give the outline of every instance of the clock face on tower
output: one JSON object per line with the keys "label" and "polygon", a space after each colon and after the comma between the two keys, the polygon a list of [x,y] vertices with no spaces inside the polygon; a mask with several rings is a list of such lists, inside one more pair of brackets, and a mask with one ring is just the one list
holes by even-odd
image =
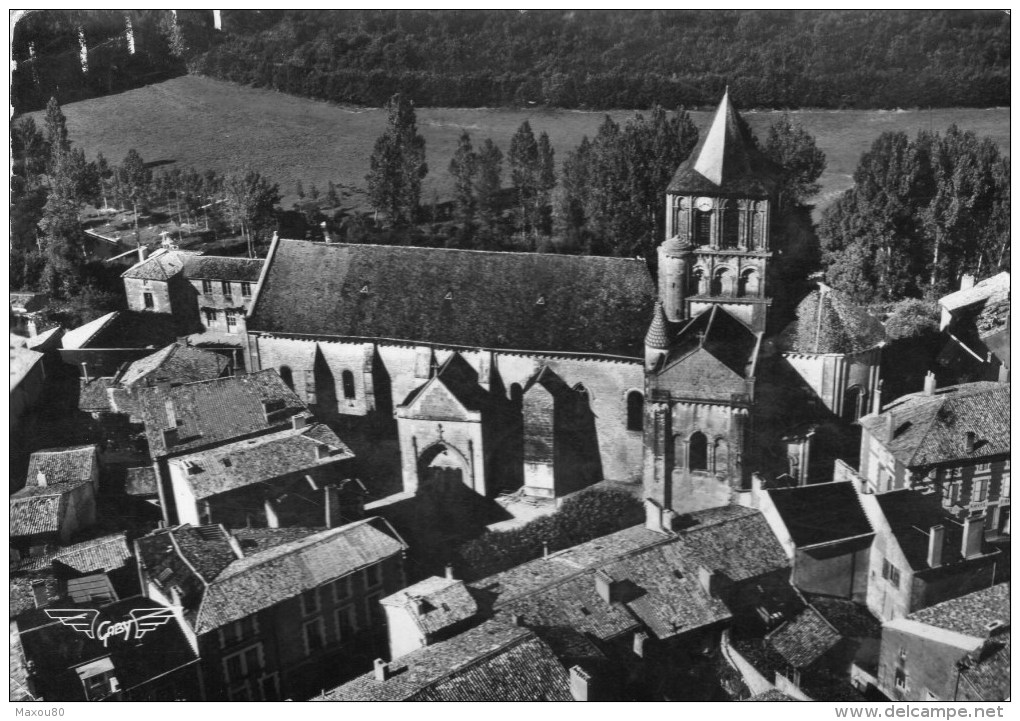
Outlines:
{"label": "clock face on tower", "polygon": [[705,212],[712,210],[714,205],[712,199],[707,197],[701,197],[696,199],[695,203],[695,207],[700,211]]}

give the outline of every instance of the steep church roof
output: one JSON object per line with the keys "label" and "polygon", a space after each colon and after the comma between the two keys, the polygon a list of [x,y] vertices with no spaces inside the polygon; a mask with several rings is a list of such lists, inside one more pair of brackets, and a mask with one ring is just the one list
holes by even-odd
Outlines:
{"label": "steep church roof", "polygon": [[760,152],[747,126],[729,99],[728,88],[717,109],[710,127],[691,156],[680,166],[667,189],[671,193],[703,192],[717,194],[730,194],[754,197],[768,197],[774,189],[778,167]]}
{"label": "steep church roof", "polygon": [[459,347],[614,355],[638,358],[643,355],[643,336],[656,294],[652,280],[644,261],[602,257],[490,252],[391,246],[333,244],[281,239],[269,259],[263,286],[250,312],[248,330],[276,333],[418,342]]}
{"label": "steep church roof", "polygon": [[654,308],[652,321],[645,336],[645,345],[650,348],[665,349],[669,347],[669,327],[664,312],[661,301],[657,301]]}
{"label": "steep church roof", "polygon": [[758,352],[759,338],[745,325],[720,306],[715,304],[688,322],[678,333],[671,350],[663,366],[663,371],[701,349],[705,350],[738,376],[745,378],[753,377]]}

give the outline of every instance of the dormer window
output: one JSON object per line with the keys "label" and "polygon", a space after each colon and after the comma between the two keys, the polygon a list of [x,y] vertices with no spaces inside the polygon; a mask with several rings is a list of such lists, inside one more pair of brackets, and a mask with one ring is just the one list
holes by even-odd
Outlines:
{"label": "dormer window", "polygon": [[544,295],[540,295],[536,302],[536,305],[542,306],[546,305],[546,296]]}
{"label": "dormer window", "polygon": [[369,286],[367,284],[363,286],[362,287],[359,292],[362,294],[368,294],[369,290]]}
{"label": "dormer window", "polygon": [[448,290],[444,297],[445,302],[446,301],[452,301],[453,299],[453,295],[452,290]]}

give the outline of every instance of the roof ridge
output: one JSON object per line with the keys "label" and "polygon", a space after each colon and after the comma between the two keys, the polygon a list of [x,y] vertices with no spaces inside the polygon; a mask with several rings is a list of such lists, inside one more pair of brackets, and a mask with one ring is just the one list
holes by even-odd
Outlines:
{"label": "roof ridge", "polygon": [[620,262],[620,261],[645,263],[643,259],[637,257],[633,258],[595,255],[577,255],[561,253],[546,253],[522,251],[500,251],[473,249],[401,245],[389,245],[377,243],[323,243],[306,239],[288,238],[280,238],[280,241],[306,243],[311,245],[336,248],[384,248],[402,251],[438,251],[450,253],[474,253],[495,256],[508,256],[512,255],[546,257],[569,258],[583,258],[587,261],[595,259],[601,261]]}
{"label": "roof ridge", "polygon": [[[419,687],[415,692],[416,693],[429,689],[455,675],[473,667],[499,654],[515,647],[526,641],[539,640],[537,635],[530,629],[520,629],[524,632],[514,636],[493,648],[458,665],[452,667],[444,673]],[[509,627],[513,629],[521,627]]]}

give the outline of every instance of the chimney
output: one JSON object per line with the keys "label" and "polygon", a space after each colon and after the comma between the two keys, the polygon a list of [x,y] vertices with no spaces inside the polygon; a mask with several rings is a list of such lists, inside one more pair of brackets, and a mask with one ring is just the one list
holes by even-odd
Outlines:
{"label": "chimney", "polygon": [[674,525],[676,514],[672,509],[667,508],[662,510],[662,530],[666,532],[672,532],[674,529]]}
{"label": "chimney", "polygon": [[583,669],[579,666],[570,667],[570,685],[571,693],[575,701],[588,701],[591,688],[591,676]]}
{"label": "chimney", "polygon": [[148,247],[139,245],[138,250],[138,257],[140,263],[146,261],[148,256]]}
{"label": "chimney", "polygon": [[997,619],[985,624],[985,629],[988,638],[992,638],[1010,630],[1010,623],[1001,619]]}
{"label": "chimney", "polygon": [[635,633],[633,641],[633,651],[636,656],[640,657],[644,657],[645,653],[645,645],[648,641],[648,637],[647,633],[643,631],[640,631]]}
{"label": "chimney", "polygon": [[389,663],[378,657],[374,662],[374,676],[376,681],[381,682],[387,681],[391,676],[391,672]]}
{"label": "chimney", "polygon": [[975,284],[975,279],[974,275],[970,274],[962,274],[960,282],[960,290],[964,290],[972,288]]}
{"label": "chimney", "polygon": [[617,600],[615,594],[617,582],[603,570],[597,570],[594,575],[596,590],[601,599],[606,603],[610,604]]}
{"label": "chimney", "polygon": [[893,413],[890,411],[884,415],[883,420],[884,420],[885,440],[886,444],[893,441],[895,428]]}
{"label": "chimney", "polygon": [[662,515],[662,510],[658,503],[653,498],[646,498],[644,502],[645,512],[645,525],[646,529],[654,531],[663,532]]}
{"label": "chimney", "polygon": [[291,417],[291,423],[292,429],[297,430],[307,427],[307,416],[301,415],[296,415]]}
{"label": "chimney", "polygon": [[36,482],[37,486],[45,488],[47,485],[47,478],[45,472],[41,471],[37,471]]}
{"label": "chimney", "polygon": [[179,442],[179,437],[178,430],[175,426],[174,428],[163,429],[162,433],[164,446],[168,449],[175,445]]}
{"label": "chimney", "polygon": [[447,564],[445,567],[445,578],[450,580],[454,580],[454,570],[452,564]]}
{"label": "chimney", "polygon": [[510,617],[511,624],[516,627],[524,627],[524,619],[522,615],[518,614],[512,614]]}
{"label": "chimney", "polygon": [[884,381],[880,379],[877,384],[873,398],[872,413],[877,414],[881,414],[882,402],[882,396]]}
{"label": "chimney", "polygon": [[82,374],[83,378],[86,383],[90,382],[90,378],[89,374],[88,363],[83,361],[81,364],[82,370]]}
{"label": "chimney", "polygon": [[715,572],[703,566],[698,566],[698,580],[705,593],[710,596],[715,596],[717,583],[715,577],[716,576]]}
{"label": "chimney", "polygon": [[232,533],[227,533],[226,536],[233,552],[237,559],[241,559],[244,558],[244,553],[237,538]]}
{"label": "chimney", "polygon": [[964,521],[961,554],[965,559],[973,558],[981,555],[982,551],[984,524],[984,514],[968,516]]}
{"label": "chimney", "polygon": [[40,608],[44,607],[50,600],[45,581],[40,579],[38,580],[33,580],[31,585],[35,607]]}
{"label": "chimney", "polygon": [[943,525],[935,525],[930,528],[928,550],[927,563],[930,568],[936,568],[942,565],[942,554],[945,535],[945,530]]}
{"label": "chimney", "polygon": [[966,452],[970,454],[974,452],[977,439],[977,434],[972,431],[967,431],[965,435]]}
{"label": "chimney", "polygon": [[934,372],[930,371],[925,375],[924,386],[924,395],[929,396],[933,396],[936,389],[936,380]]}
{"label": "chimney", "polygon": [[222,21],[221,10],[213,10],[213,16],[214,28],[219,31],[223,30],[222,29]]}

